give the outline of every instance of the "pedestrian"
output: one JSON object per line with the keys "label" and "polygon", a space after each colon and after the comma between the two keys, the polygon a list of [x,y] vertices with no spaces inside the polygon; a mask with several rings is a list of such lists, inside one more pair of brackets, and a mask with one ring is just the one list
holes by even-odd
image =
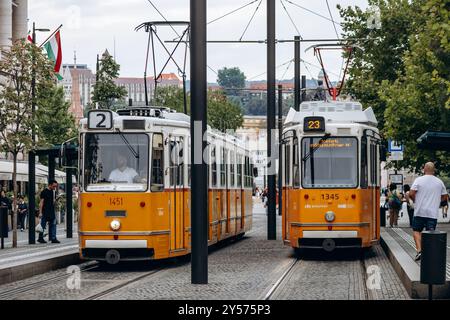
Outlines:
{"label": "pedestrian", "polygon": [[58,184],[55,180],[49,181],[49,183],[47,188],[42,191],[40,195],[39,216],[41,219],[40,223],[43,231],[39,233],[38,243],[47,243],[44,239],[44,231],[48,222],[49,228],[49,240],[53,243],[60,243],[56,237],[56,217],[55,210],[56,192]]}
{"label": "pedestrian", "polygon": [[[6,209],[8,212],[7,214],[9,215],[10,214],[10,210],[12,210],[12,205],[11,201],[7,196],[5,191],[1,189],[0,194],[0,208]],[[12,230],[13,228],[14,227],[9,228],[8,226],[9,230]],[[12,218],[11,220],[11,226],[12,224]]]}
{"label": "pedestrian", "polygon": [[447,200],[441,201],[440,206],[442,208],[443,218],[446,219],[447,217],[449,203],[448,205],[448,193],[447,195]]}
{"label": "pedestrian", "polygon": [[413,225],[414,237],[417,253],[415,259],[417,262],[421,257],[421,234],[424,229],[428,231],[433,231],[436,229],[439,212],[439,206],[442,201],[448,201],[448,195],[444,183],[438,178],[434,176],[435,172],[435,165],[431,162],[427,162],[424,167],[424,176],[417,178],[412,185],[409,195],[414,202],[414,216]]}
{"label": "pedestrian", "polygon": [[414,211],[414,203],[411,198],[409,194],[410,194],[410,187],[407,183],[404,187],[405,196],[404,201],[405,201],[407,206],[407,211],[410,225],[411,229],[413,227]]}
{"label": "pedestrian", "polygon": [[27,217],[28,213],[28,208],[27,204],[26,204],[23,196],[20,196],[18,199],[18,211],[19,225],[22,232],[24,231],[25,227],[25,218]]}
{"label": "pedestrian", "polygon": [[402,203],[398,194],[396,185],[392,183],[389,188],[389,192],[388,196],[389,200],[389,216],[390,226],[391,228],[396,227],[398,227],[398,217],[400,209],[401,209]]}

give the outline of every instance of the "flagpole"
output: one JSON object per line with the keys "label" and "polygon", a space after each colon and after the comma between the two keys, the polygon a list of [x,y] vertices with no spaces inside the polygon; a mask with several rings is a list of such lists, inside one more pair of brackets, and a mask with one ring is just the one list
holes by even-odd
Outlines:
{"label": "flagpole", "polygon": [[38,47],[41,47],[43,46],[62,28],[63,24],[62,23],[46,40]]}

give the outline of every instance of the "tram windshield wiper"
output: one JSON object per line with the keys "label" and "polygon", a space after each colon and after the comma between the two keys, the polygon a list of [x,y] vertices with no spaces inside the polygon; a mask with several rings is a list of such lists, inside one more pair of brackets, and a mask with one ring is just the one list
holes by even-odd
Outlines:
{"label": "tram windshield wiper", "polygon": [[126,138],[124,134],[123,133],[119,131],[119,134],[123,141],[124,141],[128,148],[136,159],[139,159],[139,152],[135,150],[134,149],[133,147]]}
{"label": "tram windshield wiper", "polygon": [[310,158],[316,151],[318,149],[322,146],[320,145],[332,136],[331,135],[330,133],[326,133],[319,141],[317,145],[313,148],[312,149],[309,153],[302,158],[303,163],[304,162]]}

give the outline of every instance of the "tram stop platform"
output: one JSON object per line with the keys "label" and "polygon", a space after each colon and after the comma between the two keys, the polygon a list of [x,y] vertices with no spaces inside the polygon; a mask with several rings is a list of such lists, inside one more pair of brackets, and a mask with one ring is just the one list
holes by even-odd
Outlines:
{"label": "tram stop platform", "polygon": [[[395,270],[411,298],[418,299],[428,299],[428,286],[420,283],[420,261],[415,261],[416,249],[413,237],[413,231],[410,227],[406,211],[399,220],[398,227],[390,228],[388,220],[386,224],[387,227],[381,228],[381,244],[392,264]],[[446,277],[446,285],[433,285],[433,298],[440,299],[450,299],[450,222],[448,218],[442,219],[442,212],[439,217],[437,230],[447,232],[447,254]]]}
{"label": "tram stop platform", "polygon": [[[49,242],[46,244],[41,244],[37,242],[33,245],[28,244],[28,230],[22,232],[18,229],[18,244],[17,248],[12,248],[12,230],[9,234],[9,237],[4,239],[4,250],[0,249],[0,285],[24,279],[74,264],[79,263],[78,246],[78,234],[75,225],[74,227],[73,238],[66,238],[65,225],[58,225],[57,230],[57,239],[62,243],[58,244],[53,244]],[[48,242],[48,235],[44,239]],[[36,240],[38,238],[36,233]]]}

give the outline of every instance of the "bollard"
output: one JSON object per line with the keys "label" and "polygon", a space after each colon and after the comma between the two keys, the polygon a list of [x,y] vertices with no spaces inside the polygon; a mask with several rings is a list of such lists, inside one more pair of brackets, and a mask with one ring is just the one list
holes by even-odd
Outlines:
{"label": "bollard", "polygon": [[1,245],[1,249],[4,249],[4,238],[8,238],[8,208],[6,207],[0,207],[0,231]]}
{"label": "bollard", "polygon": [[420,273],[420,282],[429,285],[429,300],[432,300],[432,285],[443,285],[446,281],[446,265],[447,243],[447,233],[439,231],[426,231],[422,233],[422,251]]}

